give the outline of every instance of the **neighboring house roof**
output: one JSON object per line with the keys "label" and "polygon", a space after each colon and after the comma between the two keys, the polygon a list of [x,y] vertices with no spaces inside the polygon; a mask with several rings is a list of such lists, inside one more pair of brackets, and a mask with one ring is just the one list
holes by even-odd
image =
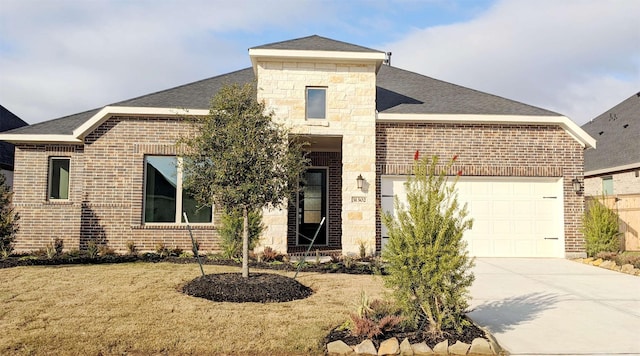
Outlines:
{"label": "neighboring house roof", "polygon": [[[409,117],[413,120],[450,120],[454,117],[466,121],[491,121],[556,124],[565,128],[585,146],[594,146],[595,142],[575,124],[562,115],[543,109],[442,81],[398,68],[382,65],[378,72],[376,82],[377,86],[376,103],[379,116],[392,121]],[[207,113],[211,99],[223,85],[234,83],[249,83],[255,80],[254,72],[251,67],[230,73],[112,104],[105,107],[37,124],[10,132],[10,138],[0,134],[0,139],[18,142],[20,134],[25,141],[39,138],[43,135],[50,135],[49,142],[82,142],[82,138],[102,121],[115,114],[126,114],[127,110],[134,114],[146,114],[161,113],[165,115],[177,114],[181,109],[199,110],[198,113]],[[359,55],[355,57],[378,62],[383,52],[318,36],[311,36],[293,40],[269,44],[249,49],[261,51],[281,50],[287,54],[312,51],[315,56],[318,51],[363,53],[363,57]]]}
{"label": "neighboring house roof", "polygon": [[[0,132],[9,130],[20,127],[27,126],[28,124],[4,107],[5,106],[0,105]],[[14,147],[12,144],[4,142],[0,142],[0,168],[9,169],[13,168],[14,152]]]}
{"label": "neighboring house roof", "polygon": [[596,175],[636,168],[640,168],[640,91],[582,126],[583,129],[598,141],[598,149],[590,149],[585,151],[585,175]]}

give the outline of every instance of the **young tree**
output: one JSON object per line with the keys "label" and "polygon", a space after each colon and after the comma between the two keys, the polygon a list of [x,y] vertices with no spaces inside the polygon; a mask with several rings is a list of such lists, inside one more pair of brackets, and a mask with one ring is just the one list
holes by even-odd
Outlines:
{"label": "young tree", "polygon": [[4,175],[0,173],[0,253],[4,256],[8,256],[13,250],[13,243],[15,239],[15,235],[18,231],[19,227],[18,225],[19,215],[14,210],[12,203],[12,197],[13,193],[11,192],[6,184],[6,179]]}
{"label": "young tree", "polygon": [[446,173],[455,162],[456,156],[443,168],[438,166],[438,157],[419,159],[416,151],[413,177],[409,177],[406,185],[407,205],[402,204],[396,196],[395,203],[396,217],[387,212],[382,214],[382,221],[389,230],[389,240],[382,252],[388,263],[387,267],[388,275],[384,277],[385,286],[392,288],[395,300],[403,310],[406,318],[417,327],[423,328],[424,320],[428,321],[428,332],[440,336],[445,328],[454,328],[459,330],[464,326],[463,320],[468,304],[468,290],[474,279],[472,272],[473,261],[468,255],[462,233],[472,226],[472,220],[467,218],[466,205],[461,207],[457,201],[456,180],[448,185]]}
{"label": "young tree", "polygon": [[192,118],[192,122],[197,133],[195,137],[185,137],[180,141],[184,149],[183,171],[185,172],[184,184],[195,193],[195,199],[201,204],[214,204],[228,211],[241,211],[243,219],[242,276],[249,277],[248,260],[249,236],[249,212],[268,207],[279,206],[297,190],[298,181],[309,163],[303,151],[304,143],[290,137],[287,128],[274,122],[272,112],[266,112],[264,103],[258,102],[254,83],[241,86],[236,84],[223,87],[212,99],[209,116]]}

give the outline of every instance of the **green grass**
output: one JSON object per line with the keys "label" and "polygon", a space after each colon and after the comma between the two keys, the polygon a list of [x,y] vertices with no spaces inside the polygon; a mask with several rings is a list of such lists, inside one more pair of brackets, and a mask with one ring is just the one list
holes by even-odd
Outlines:
{"label": "green grass", "polygon": [[[180,286],[199,275],[198,265],[181,265],[165,263],[131,263],[127,264],[38,267],[20,267],[0,270],[0,354],[58,355],[161,354],[277,354],[282,355],[305,354],[322,354],[321,341],[331,329],[345,321],[363,289],[370,297],[382,295],[382,283],[379,277],[335,274],[302,273],[297,277],[300,282],[314,289],[315,294],[307,299],[284,303],[261,304],[257,303],[221,303],[188,296],[179,291]],[[238,268],[205,265],[205,273],[238,272]],[[291,277],[293,273],[282,273]]]}

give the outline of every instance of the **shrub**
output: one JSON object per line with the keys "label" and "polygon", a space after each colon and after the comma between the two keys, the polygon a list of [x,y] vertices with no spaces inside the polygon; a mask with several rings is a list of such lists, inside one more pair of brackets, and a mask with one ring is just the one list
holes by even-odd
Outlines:
{"label": "shrub", "polygon": [[130,255],[136,255],[137,253],[137,248],[134,242],[135,241],[129,240],[126,243],[127,253]]}
{"label": "shrub", "polygon": [[587,208],[582,219],[582,227],[581,231],[584,235],[585,241],[586,252],[588,256],[592,257],[601,252],[614,252],[618,251],[619,243],[619,230],[618,217],[616,213],[605,206],[602,202],[597,199],[593,199],[587,204]]}
{"label": "shrub", "polygon": [[169,255],[169,249],[164,245],[165,244],[160,242],[155,245],[155,250],[156,252],[161,258],[166,257]]}
{"label": "shrub", "polygon": [[97,243],[94,241],[92,240],[88,242],[87,247],[86,253],[89,258],[97,258],[97,257],[99,253],[99,247]]}
{"label": "shrub", "polygon": [[640,253],[634,252],[624,252],[614,257],[614,261],[619,265],[621,266],[626,264],[630,264],[634,266],[636,268],[640,269]]}
{"label": "shrub", "polygon": [[15,237],[19,229],[18,220],[19,222],[19,214],[15,212],[12,203],[12,193],[6,184],[6,179],[4,175],[0,173],[0,253],[4,256],[8,256],[13,252]]}
{"label": "shrub", "polygon": [[[242,212],[237,210],[233,211],[226,211],[222,213],[219,233],[221,237],[221,242],[223,254],[226,258],[237,258],[242,256],[242,244],[243,222]],[[254,211],[248,213],[249,235],[249,251],[254,249],[264,228],[262,224],[262,211]]]}
{"label": "shrub", "polygon": [[371,300],[366,296],[365,292],[362,292],[357,307],[357,313],[350,313],[350,319],[349,328],[352,335],[357,337],[364,336],[371,338],[384,334],[386,332],[391,331],[403,322],[404,318],[400,314],[400,310],[394,307],[390,302],[377,299]]}
{"label": "shrub", "polygon": [[261,260],[264,262],[269,262],[282,261],[283,259],[283,255],[279,253],[272,248],[268,246],[266,247],[265,247],[261,255]]}
{"label": "shrub", "polygon": [[433,335],[442,335],[445,328],[453,328],[459,331],[466,325],[464,318],[469,299],[468,290],[474,279],[472,272],[473,261],[468,255],[462,233],[472,226],[472,220],[467,218],[466,205],[461,207],[457,201],[456,180],[449,184],[445,173],[451,169],[456,157],[451,160],[444,167],[438,166],[438,157],[418,159],[417,151],[414,167],[414,176],[409,178],[406,184],[407,205],[402,204],[396,196],[394,204],[397,218],[387,212],[382,213],[382,221],[389,230],[389,240],[383,252],[383,257],[387,262],[386,269],[387,275],[383,276],[385,285],[393,290],[393,297],[407,319],[413,326],[420,329],[425,328],[424,321],[428,322],[427,332]]}
{"label": "shrub", "polygon": [[105,244],[98,246],[98,254],[101,256],[112,256],[116,255],[116,253],[114,249]]}

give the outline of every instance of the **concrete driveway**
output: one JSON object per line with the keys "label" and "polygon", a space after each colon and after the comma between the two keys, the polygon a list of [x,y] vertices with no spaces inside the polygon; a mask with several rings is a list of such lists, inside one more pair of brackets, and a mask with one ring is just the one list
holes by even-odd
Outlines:
{"label": "concrete driveway", "polygon": [[640,355],[640,277],[625,274],[562,259],[478,258],[474,270],[476,279],[471,289],[472,299],[470,317],[479,324],[488,328],[503,348],[513,355]]}

